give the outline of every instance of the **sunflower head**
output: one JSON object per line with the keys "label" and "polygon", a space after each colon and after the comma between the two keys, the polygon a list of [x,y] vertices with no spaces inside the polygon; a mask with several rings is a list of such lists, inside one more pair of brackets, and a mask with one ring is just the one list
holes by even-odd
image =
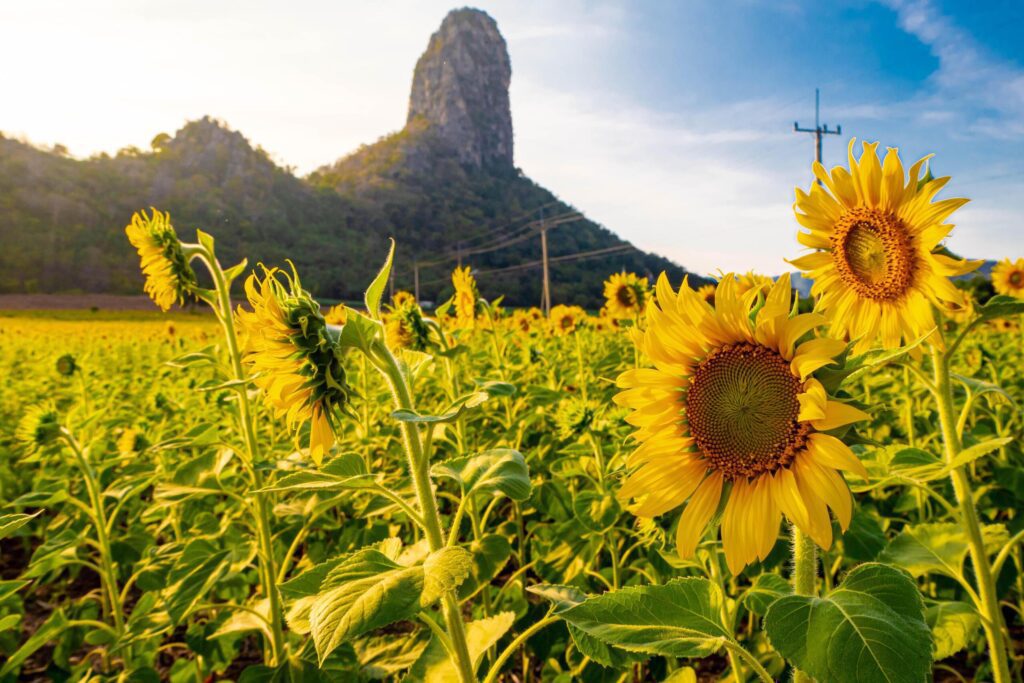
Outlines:
{"label": "sunflower head", "polygon": [[150,445],[148,440],[140,430],[130,427],[123,430],[117,440],[116,444],[119,455],[126,456],[136,454],[143,451]]}
{"label": "sunflower head", "polygon": [[960,289],[960,298],[957,300],[944,302],[942,309],[942,313],[951,320],[957,323],[962,324],[971,320],[975,314],[975,305],[974,300],[970,293]]}
{"label": "sunflower head", "polygon": [[15,430],[15,438],[29,454],[37,453],[55,442],[59,437],[61,430],[60,417],[55,407],[51,404],[41,404],[29,408],[18,424]]}
{"label": "sunflower head", "polygon": [[699,296],[707,303],[713,307],[715,303],[715,294],[716,286],[713,284],[708,284],[701,286],[696,290]]}
{"label": "sunflower head", "polygon": [[622,272],[612,275],[604,284],[604,296],[606,300],[605,308],[610,317],[619,319],[626,318],[634,318],[642,313],[649,297],[649,284],[647,278],[641,278],[633,273]]}
{"label": "sunflower head", "polygon": [[861,158],[855,159],[853,139],[849,148],[849,170],[837,166],[830,174],[817,162],[813,171],[822,185],[812,185],[809,193],[796,189],[796,219],[808,232],[797,233],[800,243],[816,251],[791,262],[814,281],[812,292],[821,308],[830,318],[833,334],[858,340],[856,351],[866,350],[878,339],[885,348],[898,348],[903,340],[915,340],[935,327],[932,306],[959,300],[958,291],[949,278],[975,269],[981,262],[960,260],[940,252],[940,244],[954,227],[945,221],[968,200],[957,198],[932,201],[950,178],[921,179],[921,171],[927,158],[919,160],[906,173],[896,149],[890,148],[882,163],[877,153],[877,143],[864,143]]}
{"label": "sunflower head", "polygon": [[59,374],[65,376],[71,376],[80,369],[74,356],[70,354],[64,354],[57,359],[56,364],[56,369]]}
{"label": "sunflower head", "polygon": [[585,401],[579,396],[573,396],[562,401],[555,415],[555,422],[559,436],[563,439],[569,439],[580,436],[588,431],[593,424],[597,414],[598,404],[593,401]]}
{"label": "sunflower head", "polygon": [[994,266],[991,273],[993,286],[997,293],[1024,299],[1024,258],[1019,258],[1013,261],[1007,258],[1001,261]]}
{"label": "sunflower head", "polygon": [[549,325],[552,332],[557,336],[565,336],[571,334],[577,330],[586,319],[586,312],[578,306],[571,306],[559,304],[551,308],[549,320]]}
{"label": "sunflower head", "polygon": [[[742,296],[748,292],[753,291],[765,294],[770,290],[773,284],[773,278],[751,271],[735,276],[736,284],[736,292]],[[712,290],[712,298],[714,291]]]}
{"label": "sunflower head", "polygon": [[531,333],[536,322],[529,312],[521,309],[515,309],[508,320],[511,329],[521,334],[526,335]]}
{"label": "sunflower head", "polygon": [[[393,349],[407,348],[417,351],[426,351],[430,346],[429,329],[424,318],[423,313],[413,296],[403,292],[398,292],[395,296],[384,317],[386,342]],[[408,296],[399,296],[404,294]]]}
{"label": "sunflower head", "polygon": [[766,557],[774,545],[783,514],[825,548],[831,544],[830,507],[845,530],[852,513],[851,495],[837,470],[848,469],[865,475],[863,466],[840,440],[827,432],[868,417],[854,407],[830,400],[814,373],[843,352],[847,344],[832,338],[803,339],[827,321],[819,314],[792,315],[792,295],[788,275],[781,276],[762,299],[757,288],[740,295],[736,277],[727,274],[718,286],[713,309],[685,282],[676,293],[663,274],[656,286],[656,303],[647,309],[648,328],[633,337],[655,367],[628,370],[619,376],[616,403],[633,411],[625,420],[637,428],[633,436],[641,444],[628,458],[629,475],[620,492],[622,499],[633,500],[636,515],[651,518],[686,503],[678,525],[677,544],[681,557],[691,555],[722,500],[726,498],[721,530],[728,564],[734,573],[756,559]]}
{"label": "sunflower head", "polygon": [[277,415],[285,419],[290,428],[295,428],[310,422],[310,455],[318,465],[334,443],[334,431],[338,413],[347,411],[352,392],[347,384],[343,361],[344,354],[335,328],[329,327],[316,302],[301,286],[297,274],[274,269],[264,269],[261,278],[254,273],[246,280],[245,291],[252,310],[237,309],[237,318],[246,338],[244,361],[255,371],[254,382],[264,391],[266,399]]}
{"label": "sunflower head", "polygon": [[462,268],[456,268],[452,274],[452,282],[455,290],[454,299],[454,306],[457,325],[470,328],[474,327],[476,319],[477,306],[479,295],[476,282],[470,271],[470,266]]}
{"label": "sunflower head", "polygon": [[141,268],[146,277],[145,291],[163,311],[169,310],[174,303],[184,304],[185,300],[192,297],[198,282],[167,213],[162,213],[154,209],[150,217],[144,212],[136,212],[125,231],[131,244],[136,248],[140,256]]}
{"label": "sunflower head", "polygon": [[339,303],[327,310],[324,314],[324,318],[329,325],[342,326],[346,323],[348,315],[348,310],[344,303]]}

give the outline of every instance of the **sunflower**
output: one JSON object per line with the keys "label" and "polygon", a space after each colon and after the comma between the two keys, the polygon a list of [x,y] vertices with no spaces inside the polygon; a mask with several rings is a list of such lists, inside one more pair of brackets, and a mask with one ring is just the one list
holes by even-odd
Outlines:
{"label": "sunflower", "polygon": [[707,284],[702,286],[701,286],[696,290],[698,295],[706,302],[710,305],[714,307],[715,299],[715,292],[716,288],[714,284]]}
{"label": "sunflower", "polygon": [[337,411],[347,411],[350,393],[343,364],[343,352],[335,329],[330,328],[319,310],[319,306],[301,286],[297,275],[274,269],[264,270],[262,280],[254,273],[246,280],[245,289],[252,312],[238,308],[237,318],[246,338],[244,361],[256,371],[254,381],[264,392],[276,415],[285,419],[290,429],[296,429],[304,423],[310,422],[310,455],[318,465],[334,443],[334,427]]}
{"label": "sunflower", "polygon": [[641,278],[633,273],[621,272],[613,275],[605,282],[603,291],[606,302],[605,309],[610,317],[619,319],[634,318],[643,312],[646,302],[649,297],[649,284],[647,278]]}
{"label": "sunflower", "polygon": [[942,309],[943,314],[951,320],[957,323],[964,323],[969,321],[975,316],[975,306],[973,298],[970,293],[960,290],[960,296],[958,300],[945,302]]}
{"label": "sunflower", "polygon": [[511,329],[525,335],[531,333],[534,326],[535,320],[528,311],[518,309],[513,311],[512,315],[508,319],[508,323]]}
{"label": "sunflower", "polygon": [[61,355],[56,362],[56,369],[59,374],[65,376],[71,376],[80,369],[74,356],[70,354]]}
{"label": "sunflower", "polygon": [[384,317],[386,342],[388,346],[394,349],[408,348],[417,351],[426,351],[429,347],[429,327],[424,319],[422,311],[412,295],[404,292],[398,292],[394,297]]}
{"label": "sunflower", "polygon": [[995,318],[990,321],[991,328],[998,333],[1007,333],[1016,332],[1018,328],[1017,324],[1015,321],[1005,318]]}
{"label": "sunflower", "polygon": [[324,318],[329,325],[344,326],[347,321],[348,313],[348,309],[344,303],[339,303],[328,309],[324,314]]}
{"label": "sunflower", "polygon": [[771,288],[773,284],[772,278],[748,270],[746,273],[735,276],[737,284],[736,287],[737,294],[742,296],[748,292],[754,290],[766,294]]}
{"label": "sunflower", "polygon": [[769,292],[763,306],[750,314],[758,293],[753,289],[739,296],[736,279],[727,275],[718,286],[713,309],[685,282],[676,294],[663,273],[656,285],[656,303],[647,306],[648,329],[634,337],[655,368],[630,369],[619,376],[616,403],[633,411],[625,420],[637,428],[633,436],[641,443],[626,461],[631,471],[618,494],[623,500],[634,499],[633,513],[643,517],[656,517],[687,502],[676,531],[679,556],[690,557],[725,497],[721,530],[728,567],[735,573],[757,558],[765,558],[775,544],[782,513],[824,548],[832,543],[830,507],[845,530],[852,515],[851,495],[837,470],[850,470],[866,477],[866,470],[844,443],[826,432],[869,417],[854,407],[828,399],[823,385],[811,375],[845,349],[843,341],[826,338],[797,342],[809,332],[827,321],[818,313],[791,316],[790,276],[782,275]]}
{"label": "sunflower", "polygon": [[61,427],[60,418],[55,406],[49,403],[34,406],[28,409],[16,427],[14,435],[17,440],[29,454],[33,454],[45,448],[55,442],[60,435]]}
{"label": "sunflower", "polygon": [[570,439],[585,434],[593,425],[597,416],[599,405],[596,401],[586,400],[579,396],[572,396],[562,401],[557,410],[554,419],[559,436],[563,439]]}
{"label": "sunflower", "polygon": [[997,293],[1024,299],[1024,258],[1018,258],[1015,262],[1007,258],[997,264],[993,267],[991,275],[994,288]]}
{"label": "sunflower", "polygon": [[145,291],[163,311],[168,311],[175,302],[180,305],[192,296],[197,284],[196,276],[189,263],[167,213],[162,213],[154,209],[150,218],[143,212],[136,212],[125,231],[130,242],[138,251],[141,261],[141,268],[146,277]]}
{"label": "sunflower", "polygon": [[471,328],[475,325],[477,304],[479,296],[476,282],[470,271],[470,266],[462,268],[456,268],[452,274],[452,282],[455,290],[454,299],[454,305],[457,325],[461,327],[467,327]]}
{"label": "sunflower", "polygon": [[581,324],[586,318],[586,312],[578,306],[569,306],[560,304],[553,307],[550,312],[549,322],[551,331],[558,336],[564,336],[573,333]]}
{"label": "sunflower", "polygon": [[795,209],[797,221],[810,232],[798,232],[798,240],[815,252],[790,262],[814,280],[812,291],[822,311],[829,315],[832,334],[857,339],[857,351],[867,350],[877,338],[885,348],[899,348],[902,339],[913,340],[935,328],[932,306],[959,300],[959,293],[948,277],[970,272],[982,262],[959,260],[940,252],[940,243],[954,227],[944,221],[969,200],[960,198],[931,201],[950,178],[918,179],[928,156],[913,165],[907,178],[896,149],[890,148],[882,164],[877,153],[877,143],[864,143],[860,160],[855,160],[852,139],[849,148],[850,171],[836,166],[829,175],[819,163],[814,164],[814,174],[825,186],[812,185],[809,195],[798,188]]}

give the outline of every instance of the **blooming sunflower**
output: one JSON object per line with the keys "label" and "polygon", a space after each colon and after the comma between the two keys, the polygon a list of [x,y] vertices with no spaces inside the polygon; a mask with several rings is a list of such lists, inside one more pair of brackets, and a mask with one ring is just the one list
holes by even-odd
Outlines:
{"label": "blooming sunflower", "polygon": [[452,282],[455,290],[454,299],[454,304],[457,326],[473,328],[475,324],[477,304],[479,296],[476,282],[470,271],[470,266],[462,268],[456,268],[452,274]]}
{"label": "blooming sunflower", "polygon": [[563,336],[568,335],[574,332],[586,318],[586,313],[580,306],[570,306],[559,304],[551,308],[549,320],[550,326],[553,333],[558,336]]}
{"label": "blooming sunflower", "polygon": [[646,302],[649,297],[649,284],[647,278],[641,278],[633,273],[621,272],[610,276],[604,283],[604,296],[606,300],[605,310],[610,317],[619,319],[634,318],[643,312]]}
{"label": "blooming sunflower", "polygon": [[809,194],[797,188],[795,208],[797,221],[810,232],[798,232],[798,240],[815,252],[790,262],[814,280],[812,291],[821,309],[830,317],[832,334],[858,340],[857,351],[867,350],[877,338],[885,348],[899,348],[902,339],[913,340],[935,327],[932,306],[959,300],[959,293],[948,277],[971,272],[981,261],[963,261],[938,252],[940,243],[954,227],[944,221],[968,200],[959,197],[932,202],[950,178],[918,179],[927,157],[916,162],[906,175],[896,149],[890,148],[882,164],[877,153],[877,143],[865,143],[859,161],[854,158],[852,139],[849,148],[849,170],[836,166],[829,175],[821,164],[814,163],[814,174],[825,186],[812,185]]}
{"label": "blooming sunflower", "polygon": [[532,332],[535,320],[529,312],[521,309],[514,310],[508,321],[510,328],[524,335]]}
{"label": "blooming sunflower", "polygon": [[714,307],[715,299],[715,292],[716,288],[714,284],[707,284],[702,286],[701,286],[696,290],[698,295],[706,302],[710,305]]}
{"label": "blooming sunflower", "polygon": [[125,231],[130,242],[138,251],[141,261],[141,268],[146,277],[145,291],[163,311],[169,310],[174,303],[183,304],[187,298],[191,297],[197,284],[196,276],[189,263],[167,213],[162,213],[154,209],[150,218],[143,212],[136,212]]}
{"label": "blooming sunflower", "polygon": [[334,425],[337,411],[347,411],[351,391],[346,382],[342,350],[335,330],[330,328],[319,310],[319,306],[301,286],[297,274],[289,274],[278,269],[264,270],[262,280],[254,273],[246,280],[245,289],[252,312],[238,308],[237,319],[246,336],[244,361],[256,371],[254,381],[264,392],[276,415],[284,420],[293,429],[310,422],[310,455],[318,465],[334,443]]}
{"label": "blooming sunflower", "polygon": [[866,477],[866,469],[839,439],[825,432],[868,418],[861,410],[829,399],[823,385],[811,375],[845,349],[843,341],[828,338],[798,341],[827,320],[814,312],[791,317],[791,292],[788,274],[780,277],[752,318],[756,289],[739,296],[737,281],[729,275],[718,285],[714,309],[685,282],[676,294],[663,273],[656,284],[656,302],[647,307],[648,329],[633,337],[655,367],[628,370],[619,376],[616,403],[633,411],[625,420],[637,428],[633,436],[641,443],[628,458],[629,475],[618,494],[624,500],[635,499],[634,514],[645,517],[658,516],[687,502],[676,531],[679,556],[690,557],[725,496],[721,532],[727,564],[735,574],[753,560],[766,557],[775,543],[782,513],[824,548],[831,544],[830,507],[845,530],[852,515],[851,495],[837,470],[850,470]]}
{"label": "blooming sunflower", "polygon": [[993,267],[991,275],[994,288],[997,293],[1024,299],[1024,258],[1018,258],[1015,262],[1007,258],[997,264]]}
{"label": "blooming sunflower", "polygon": [[324,318],[329,325],[343,326],[347,322],[348,310],[344,303],[339,303],[328,309],[324,314]]}
{"label": "blooming sunflower", "polygon": [[737,283],[736,288],[737,294],[742,295],[752,290],[766,294],[771,288],[773,284],[772,278],[748,270],[746,273],[734,276]]}

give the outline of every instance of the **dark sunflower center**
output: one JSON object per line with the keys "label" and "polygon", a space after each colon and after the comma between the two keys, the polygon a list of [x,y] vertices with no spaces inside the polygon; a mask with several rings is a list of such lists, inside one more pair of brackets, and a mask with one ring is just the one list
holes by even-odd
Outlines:
{"label": "dark sunflower center", "polygon": [[700,450],[714,468],[720,471],[729,479],[744,477],[753,478],[788,465],[806,443],[809,427],[798,421],[800,382],[790,369],[790,364],[775,351],[759,344],[740,343],[719,348],[701,362],[692,375],[686,399],[686,414],[689,430]]}
{"label": "dark sunflower center", "polygon": [[913,285],[915,265],[911,239],[899,218],[893,214],[870,208],[858,207],[847,212],[839,219],[831,236],[833,260],[841,279],[860,296],[878,301],[893,301],[902,298]]}
{"label": "dark sunflower center", "polygon": [[624,307],[630,308],[636,306],[637,302],[637,297],[635,292],[632,287],[627,286],[623,286],[619,287],[616,293],[616,297],[619,303]]}
{"label": "dark sunflower center", "polygon": [[1020,288],[1024,283],[1024,274],[1020,271],[1013,271],[1009,277],[1009,283],[1015,288]]}

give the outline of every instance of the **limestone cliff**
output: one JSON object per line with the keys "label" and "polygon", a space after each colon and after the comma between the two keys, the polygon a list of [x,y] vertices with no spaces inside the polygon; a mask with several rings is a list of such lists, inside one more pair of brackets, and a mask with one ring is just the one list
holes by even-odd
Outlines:
{"label": "limestone cliff", "polygon": [[416,65],[410,97],[408,124],[415,124],[419,118],[430,124],[437,134],[456,151],[461,162],[473,167],[513,168],[513,134],[509,96],[511,65],[505,41],[492,18],[484,12],[476,9],[464,8],[451,11],[430,39],[428,46]]}

